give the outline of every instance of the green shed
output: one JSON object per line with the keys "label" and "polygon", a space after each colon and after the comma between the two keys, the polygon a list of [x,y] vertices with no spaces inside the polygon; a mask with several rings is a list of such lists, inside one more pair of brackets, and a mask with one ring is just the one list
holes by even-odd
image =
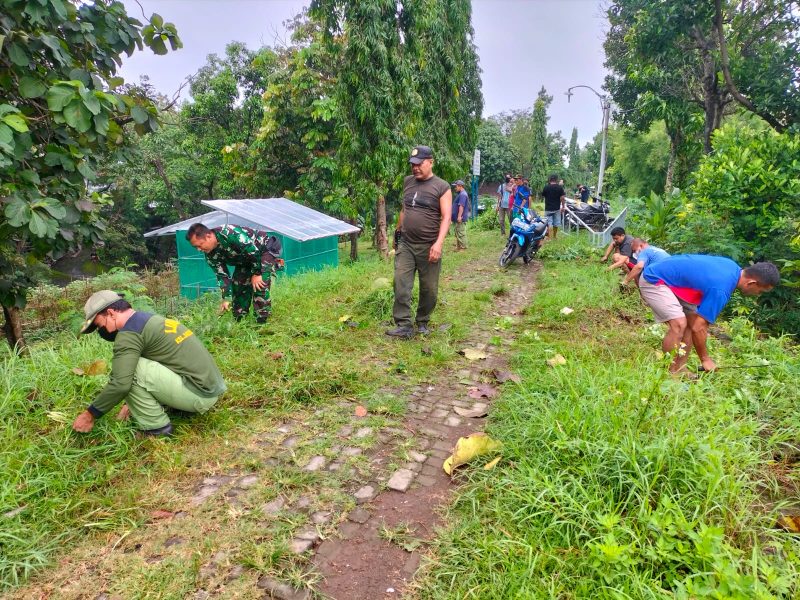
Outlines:
{"label": "green shed", "polygon": [[216,277],[206,262],[204,254],[193,247],[185,238],[186,232],[194,223],[201,223],[211,228],[229,224],[245,226],[273,234],[282,241],[282,257],[285,262],[284,274],[289,276],[306,271],[338,266],[338,236],[360,231],[357,227],[285,198],[250,200],[214,200],[202,202],[215,210],[211,212],[146,233],[145,238],[176,234],[180,288],[182,296],[196,300],[203,293],[218,289]]}

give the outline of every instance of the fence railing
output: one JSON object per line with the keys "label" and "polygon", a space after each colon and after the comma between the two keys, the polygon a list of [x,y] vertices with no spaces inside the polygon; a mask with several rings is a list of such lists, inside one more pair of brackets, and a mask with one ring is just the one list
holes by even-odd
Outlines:
{"label": "fence railing", "polygon": [[[590,242],[593,246],[600,247],[607,245],[611,240],[611,236],[610,231],[616,227],[624,227],[627,214],[627,206],[601,231],[596,231],[579,218],[568,206],[565,209],[564,229],[566,233],[571,233],[586,229],[590,237]],[[566,219],[567,213],[573,220]]]}

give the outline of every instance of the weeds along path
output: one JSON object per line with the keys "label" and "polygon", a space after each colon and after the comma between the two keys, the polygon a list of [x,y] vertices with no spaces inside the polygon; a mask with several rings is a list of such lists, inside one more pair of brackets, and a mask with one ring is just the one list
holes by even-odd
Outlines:
{"label": "weeds along path", "polygon": [[[390,340],[383,335],[390,309],[391,264],[365,261],[354,266],[282,282],[276,287],[274,321],[265,329],[234,328],[213,316],[211,304],[184,318],[200,337],[211,344],[230,386],[223,403],[202,420],[176,420],[178,435],[174,440],[148,440],[127,446],[107,462],[92,449],[111,434],[122,440],[130,426],[104,419],[91,438],[76,438],[63,431],[58,438],[66,450],[85,441],[80,461],[66,465],[89,483],[84,488],[50,489],[51,498],[70,493],[71,499],[54,503],[63,507],[62,523],[48,522],[46,530],[60,545],[56,563],[4,597],[121,600],[132,598],[366,598],[397,597],[411,579],[453,487],[441,464],[459,436],[483,429],[484,420],[458,414],[470,410],[485,413],[498,382],[510,376],[506,359],[512,352],[514,327],[532,297],[539,265],[516,264],[501,272],[495,264],[503,243],[496,233],[476,233],[469,252],[446,256],[433,335],[408,341]],[[483,351],[487,358],[472,361],[459,353],[466,348]],[[91,476],[99,470],[107,474],[103,486],[91,489]],[[0,518],[19,519],[37,510],[32,499],[25,513]],[[85,400],[80,397],[63,411],[75,411]],[[39,545],[18,543],[32,556]],[[55,456],[66,451],[53,444]]]}

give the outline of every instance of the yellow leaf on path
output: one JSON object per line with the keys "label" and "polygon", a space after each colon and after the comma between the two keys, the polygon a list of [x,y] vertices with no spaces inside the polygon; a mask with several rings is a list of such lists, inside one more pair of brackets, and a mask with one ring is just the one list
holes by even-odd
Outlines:
{"label": "yellow leaf on path", "polygon": [[339,318],[339,322],[342,323],[346,322],[346,321],[350,320],[351,316],[352,315],[344,315]]}
{"label": "yellow leaf on path", "polygon": [[496,451],[500,448],[501,444],[500,442],[491,438],[484,433],[478,432],[465,437],[459,438],[454,449],[453,454],[444,461],[443,468],[448,475],[452,475],[454,469],[468,462],[478,456]]}
{"label": "yellow leaf on path", "polygon": [[489,356],[484,352],[476,349],[470,348],[464,348],[461,352],[467,359],[472,361],[485,359]]}
{"label": "yellow leaf on path", "polygon": [[485,465],[484,466],[484,470],[490,470],[494,468],[499,462],[501,460],[501,456],[497,456],[497,457]]}
{"label": "yellow leaf on path", "polygon": [[561,365],[565,365],[567,362],[565,358],[560,354],[556,354],[553,358],[547,359],[547,364],[552,367],[555,367]]}

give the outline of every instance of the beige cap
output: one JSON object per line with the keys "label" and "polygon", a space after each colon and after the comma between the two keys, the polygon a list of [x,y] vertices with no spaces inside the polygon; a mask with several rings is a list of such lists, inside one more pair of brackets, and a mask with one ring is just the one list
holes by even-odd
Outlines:
{"label": "beige cap", "polygon": [[92,332],[97,328],[93,321],[98,313],[104,310],[117,301],[123,299],[122,295],[110,290],[101,290],[91,295],[84,305],[84,311],[86,320],[80,331],[81,334],[87,334]]}

